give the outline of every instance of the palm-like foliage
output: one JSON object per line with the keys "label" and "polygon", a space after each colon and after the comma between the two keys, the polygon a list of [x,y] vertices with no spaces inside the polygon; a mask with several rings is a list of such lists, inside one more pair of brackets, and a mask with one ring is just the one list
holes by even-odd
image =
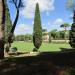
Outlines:
{"label": "palm-like foliage", "polygon": [[67,30],[67,28],[71,26],[70,24],[66,23],[63,24],[59,26],[63,28],[66,30]]}

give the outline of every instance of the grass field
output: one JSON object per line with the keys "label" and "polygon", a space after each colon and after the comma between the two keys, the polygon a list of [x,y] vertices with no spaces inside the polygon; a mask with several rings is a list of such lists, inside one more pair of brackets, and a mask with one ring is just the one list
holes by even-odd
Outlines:
{"label": "grass field", "polygon": [[[39,50],[41,52],[43,52],[48,51],[46,52],[51,51],[60,51],[60,48],[70,48],[70,45],[65,43],[64,44],[60,44],[48,43],[42,43],[42,44]],[[18,49],[18,51],[24,52],[28,52],[33,50],[34,46],[33,43],[29,42],[14,42],[12,45],[12,47],[17,47]]]}

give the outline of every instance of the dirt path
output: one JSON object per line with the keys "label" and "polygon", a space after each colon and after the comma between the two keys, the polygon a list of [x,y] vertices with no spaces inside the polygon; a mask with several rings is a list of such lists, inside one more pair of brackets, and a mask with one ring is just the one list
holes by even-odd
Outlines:
{"label": "dirt path", "polygon": [[39,54],[39,52],[20,52],[14,53],[10,52],[12,53],[7,53],[9,54],[5,53],[5,57],[12,57],[10,56],[16,57],[20,57],[31,56],[35,56]]}

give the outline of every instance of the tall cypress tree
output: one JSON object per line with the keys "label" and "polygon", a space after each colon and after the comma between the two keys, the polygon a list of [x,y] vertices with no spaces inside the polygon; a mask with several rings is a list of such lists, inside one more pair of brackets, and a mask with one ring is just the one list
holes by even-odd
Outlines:
{"label": "tall cypress tree", "polygon": [[6,15],[5,26],[5,38],[6,48],[6,52],[8,52],[10,47],[10,45],[8,41],[8,38],[12,27],[12,23],[11,22],[9,10],[7,4],[6,5],[6,10],[5,17]]}
{"label": "tall cypress tree", "polygon": [[11,22],[9,10],[7,4],[6,5],[6,14],[4,15],[6,15],[5,28],[5,42],[8,43],[8,38],[10,31],[12,27],[12,23]]}
{"label": "tall cypress tree", "polygon": [[33,51],[37,51],[37,49],[39,49],[42,43],[42,32],[41,19],[40,15],[39,4],[37,2],[35,12],[34,22],[33,35],[33,42],[35,47]]}

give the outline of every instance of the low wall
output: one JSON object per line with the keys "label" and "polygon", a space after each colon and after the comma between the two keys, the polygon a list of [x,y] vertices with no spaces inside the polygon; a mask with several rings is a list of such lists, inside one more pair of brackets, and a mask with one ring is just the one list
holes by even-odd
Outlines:
{"label": "low wall", "polygon": [[59,43],[57,42],[62,43],[60,42],[64,43],[63,42],[69,43],[69,40],[64,41],[66,40],[52,40],[52,42],[54,42]]}
{"label": "low wall", "polygon": [[[51,40],[52,43],[66,43],[64,42],[69,43],[69,40],[64,41],[66,40]],[[43,42],[49,42],[49,40],[43,40]]]}

